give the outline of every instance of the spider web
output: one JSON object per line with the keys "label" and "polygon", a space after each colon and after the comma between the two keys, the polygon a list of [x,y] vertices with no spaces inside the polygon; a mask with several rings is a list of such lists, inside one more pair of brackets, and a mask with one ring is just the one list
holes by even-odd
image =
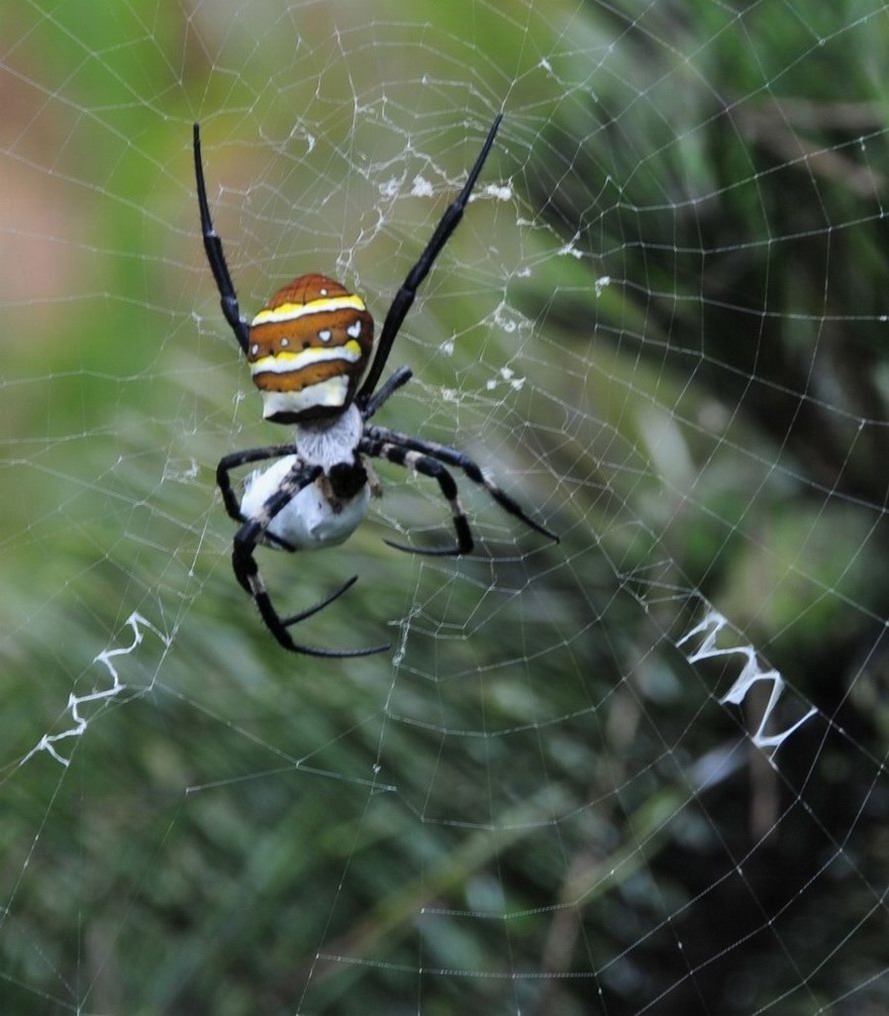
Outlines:
{"label": "spider web", "polygon": [[[0,56],[4,351],[3,841],[0,995],[4,1012],[445,1013],[867,1013],[887,1010],[886,549],[887,323],[885,59],[889,9],[884,3],[482,3],[305,3],[164,5],[143,0],[121,5],[27,4],[8,14]],[[231,576],[231,527],[214,486],[214,463],[227,452],[283,440],[283,430],[261,422],[258,397],[223,319],[200,245],[190,146],[191,121],[201,120],[210,201],[246,315],[295,274],[324,271],[365,295],[378,323],[502,109],[506,118],[463,222],[426,281],[389,362],[410,364],[416,378],[382,409],[378,423],[465,449],[562,541],[557,547],[520,525],[464,478],[460,494],[479,546],[467,559],[419,559],[390,550],[382,538],[432,546],[452,537],[437,485],[381,463],[383,496],[343,548],[294,557],[263,551],[259,564],[282,611],[300,610],[357,573],[349,594],[298,627],[303,641],[341,648],[392,642],[389,654],[342,662],[290,656],[276,646]]]}

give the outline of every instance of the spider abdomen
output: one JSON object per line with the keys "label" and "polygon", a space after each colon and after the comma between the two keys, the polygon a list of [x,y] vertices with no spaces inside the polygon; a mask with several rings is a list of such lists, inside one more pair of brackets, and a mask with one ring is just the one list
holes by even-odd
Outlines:
{"label": "spider abdomen", "polygon": [[262,393],[265,418],[282,423],[321,419],[337,414],[352,401],[373,345],[373,320],[362,299],[334,280],[320,274],[307,274],[297,278],[274,294],[267,304],[254,318],[250,326],[247,354],[253,380]]}
{"label": "spider abdomen", "polygon": [[[369,486],[365,483],[349,498],[338,497],[332,490],[329,477],[323,472],[317,479],[299,491],[271,521],[267,529],[268,533],[296,549],[307,550],[336,545],[345,541],[362,521],[366,513],[371,494]],[[278,491],[287,475],[298,460],[296,454],[282,458],[267,469],[256,472],[249,477],[241,504],[241,511],[245,518],[252,519],[259,515],[266,500]],[[267,546],[280,548],[280,544],[267,540]]]}

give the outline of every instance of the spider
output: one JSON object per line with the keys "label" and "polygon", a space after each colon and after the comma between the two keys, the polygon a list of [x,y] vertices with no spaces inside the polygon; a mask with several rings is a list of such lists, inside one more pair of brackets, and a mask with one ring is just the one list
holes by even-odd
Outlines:
{"label": "spider", "polygon": [[[204,249],[221,298],[221,309],[250,366],[253,381],[261,392],[265,419],[295,426],[295,437],[287,443],[235,452],[220,459],[215,477],[228,515],[241,525],[233,539],[232,565],[237,581],[253,599],[266,626],[283,649],[318,657],[355,657],[385,651],[388,645],[342,650],[305,645],[294,641],[288,629],[328,606],[355,584],[356,575],[315,606],[283,617],[273,605],[253,556],[259,545],[292,552],[338,545],[347,539],[365,516],[372,493],[379,493],[379,484],[364,457],[382,459],[436,480],[450,508],[457,544],[441,548],[416,548],[385,540],[394,549],[425,555],[463,555],[473,550],[473,536],[458,498],[457,484],[446,466],[456,467],[485,490],[502,508],[538,532],[558,542],[558,537],[533,519],[471,459],[457,449],[368,423],[381,406],[413,376],[410,369],[402,365],[376,390],[397,335],[419,287],[461,219],[502,120],[497,115],[461,193],[447,209],[422,254],[405,279],[386,314],[376,352],[372,359],[374,322],[362,298],[323,274],[304,274],[279,290],[249,323],[240,312],[238,299],[209,210],[201,153],[199,123],[193,125],[193,143],[197,192]],[[229,475],[237,467],[272,459],[278,462],[251,474],[240,503]],[[360,390],[357,385],[371,362]]]}

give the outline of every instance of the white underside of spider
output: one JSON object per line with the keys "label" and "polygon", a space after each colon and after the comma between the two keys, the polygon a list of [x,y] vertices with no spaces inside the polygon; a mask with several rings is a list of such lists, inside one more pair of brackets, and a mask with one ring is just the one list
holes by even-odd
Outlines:
{"label": "white underside of spider", "polygon": [[[352,406],[341,416],[321,424],[301,425],[295,428],[294,454],[282,458],[267,469],[255,471],[247,480],[241,508],[245,518],[254,519],[258,517],[265,502],[278,490],[293,466],[298,462],[304,465],[319,465],[325,470],[316,480],[298,492],[272,520],[266,531],[300,551],[342,544],[365,518],[371,495],[370,485],[366,484],[350,499],[337,498],[332,491],[326,474],[336,464],[352,464],[363,429],[363,421],[356,407]],[[281,547],[272,541],[264,540],[267,546]]]}
{"label": "white underside of spider", "polygon": [[[324,474],[299,492],[274,518],[268,526],[267,532],[299,550],[310,550],[341,544],[351,535],[365,517],[370,498],[370,488],[366,486],[350,500],[344,501],[329,498],[325,489]],[[297,459],[296,455],[283,458],[267,470],[255,472],[249,479],[241,507],[245,517],[252,519],[256,517],[265,500],[275,492]],[[281,549],[279,545],[269,540],[262,540],[265,545]]]}

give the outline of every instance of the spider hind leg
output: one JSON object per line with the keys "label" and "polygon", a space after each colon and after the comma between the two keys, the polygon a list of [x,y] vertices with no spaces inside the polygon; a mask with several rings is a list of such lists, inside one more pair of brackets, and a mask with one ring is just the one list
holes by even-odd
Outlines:
{"label": "spider hind leg", "polygon": [[[486,475],[474,460],[457,449],[382,427],[370,425],[366,428],[365,447],[369,455],[378,455],[391,461],[414,468],[407,459],[408,454],[436,462],[440,468],[442,463],[461,469],[471,481],[484,488],[492,499],[506,511],[523,522],[529,527],[557,543],[561,542],[559,536],[531,518],[518,502],[503,490]],[[377,453],[376,448],[398,448],[402,458],[395,458],[389,453]],[[434,475],[430,471],[424,475]]]}
{"label": "spider hind leg", "polygon": [[317,604],[309,608],[281,619],[281,622],[284,627],[289,627],[314,615],[322,610],[340,597],[350,588],[354,585],[358,578],[356,575],[347,580],[344,584]]}
{"label": "spider hind leg", "polygon": [[234,538],[232,557],[233,571],[239,583],[254,601],[266,626],[279,644],[289,651],[310,656],[342,658],[369,655],[389,650],[389,644],[351,650],[339,650],[310,646],[295,642],[288,631],[288,627],[317,613],[345,593],[357,579],[353,577],[319,603],[305,610],[282,618],[274,607],[254,557],[255,550],[264,537],[271,522],[299,491],[315,480],[321,474],[321,467],[297,464],[291,470],[277,492],[267,499],[259,513],[241,526]]}
{"label": "spider hind leg", "polygon": [[457,539],[457,546],[442,548],[416,548],[385,539],[386,544],[400,551],[429,556],[456,556],[468,554],[473,550],[474,543],[468,521],[459,500],[457,486],[453,477],[441,462],[422,452],[384,441],[369,441],[362,443],[362,450],[372,457],[378,457],[437,480],[442,494],[449,504]]}

